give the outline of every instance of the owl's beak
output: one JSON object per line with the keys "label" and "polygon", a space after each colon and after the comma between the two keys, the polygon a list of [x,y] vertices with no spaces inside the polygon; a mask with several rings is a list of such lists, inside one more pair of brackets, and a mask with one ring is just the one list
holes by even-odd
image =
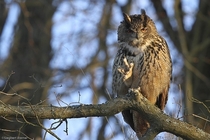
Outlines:
{"label": "owl's beak", "polygon": [[140,37],[138,33],[136,33],[136,38],[139,39],[140,39]]}

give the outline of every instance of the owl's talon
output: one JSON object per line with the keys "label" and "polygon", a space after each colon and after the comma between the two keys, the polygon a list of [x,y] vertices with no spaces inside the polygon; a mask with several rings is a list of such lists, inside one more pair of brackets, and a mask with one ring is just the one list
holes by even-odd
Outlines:
{"label": "owl's talon", "polygon": [[141,88],[139,87],[137,88],[129,88],[128,92],[131,93],[133,92],[136,93],[140,92],[141,94]]}
{"label": "owl's talon", "polygon": [[141,88],[139,87],[137,88],[131,88],[128,90],[128,94],[129,94],[135,98],[137,101],[138,99],[138,95],[141,94]]}
{"label": "owl's talon", "polygon": [[128,62],[126,58],[124,58],[123,61],[126,67],[129,69],[130,65],[129,66]]}
{"label": "owl's talon", "polygon": [[120,67],[117,69],[122,75],[123,80],[125,85],[129,87],[132,83],[132,75],[134,64],[135,63],[130,63],[129,65],[126,58],[124,58],[123,61],[125,65],[122,69],[122,67]]}

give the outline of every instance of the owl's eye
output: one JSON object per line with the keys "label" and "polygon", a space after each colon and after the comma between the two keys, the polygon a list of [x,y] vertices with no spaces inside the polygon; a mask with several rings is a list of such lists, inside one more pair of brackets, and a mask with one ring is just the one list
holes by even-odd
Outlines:
{"label": "owl's eye", "polygon": [[143,32],[143,33],[147,31],[147,28],[141,28],[141,32]]}
{"label": "owl's eye", "polygon": [[126,29],[126,32],[129,33],[133,33],[136,32],[132,29]]}

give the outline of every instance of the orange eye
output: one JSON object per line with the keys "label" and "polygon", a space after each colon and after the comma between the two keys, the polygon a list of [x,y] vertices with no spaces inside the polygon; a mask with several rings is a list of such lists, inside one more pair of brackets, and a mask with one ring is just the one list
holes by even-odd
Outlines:
{"label": "orange eye", "polygon": [[141,31],[142,32],[146,32],[148,30],[146,28],[142,28]]}
{"label": "orange eye", "polygon": [[133,33],[135,32],[131,29],[127,29],[126,32],[129,33]]}

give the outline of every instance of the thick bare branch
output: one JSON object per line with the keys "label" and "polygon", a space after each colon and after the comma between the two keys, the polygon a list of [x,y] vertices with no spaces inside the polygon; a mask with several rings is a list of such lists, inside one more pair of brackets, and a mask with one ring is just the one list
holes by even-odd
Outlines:
{"label": "thick bare branch", "polygon": [[128,97],[120,98],[116,98],[107,102],[103,104],[93,105],[74,105],[65,107],[45,106],[36,105],[32,106],[12,106],[4,104],[0,104],[0,115],[6,117],[20,117],[29,118],[50,119],[58,119],[73,118],[90,117],[109,116],[114,115],[126,109],[130,109],[135,110],[142,114],[143,117],[147,119],[151,123],[151,127],[147,134],[149,135],[150,139],[154,138],[158,133],[164,131],[169,132],[186,139],[197,139],[195,140],[204,139],[208,139],[210,136],[210,134],[206,133],[200,129],[193,126],[189,124],[176,119],[170,117],[165,114],[159,109],[153,105],[136,90]]}
{"label": "thick bare branch", "polygon": [[[17,117],[34,118],[39,117],[39,119],[58,119],[73,118],[90,117],[109,116],[114,115],[126,109],[130,109],[135,110],[142,114],[144,118],[148,120],[152,126],[146,135],[152,139],[157,134],[164,131],[169,132],[186,139],[197,140],[201,140],[210,138],[210,134],[206,133],[200,129],[193,126],[189,124],[173,118],[165,114],[159,109],[153,105],[136,90],[127,97],[113,99],[102,104],[92,105],[93,104],[87,105],[75,105],[63,107],[47,106],[13,106],[2,104],[0,106],[0,115],[6,117]],[[152,138],[150,137],[152,133]]]}

